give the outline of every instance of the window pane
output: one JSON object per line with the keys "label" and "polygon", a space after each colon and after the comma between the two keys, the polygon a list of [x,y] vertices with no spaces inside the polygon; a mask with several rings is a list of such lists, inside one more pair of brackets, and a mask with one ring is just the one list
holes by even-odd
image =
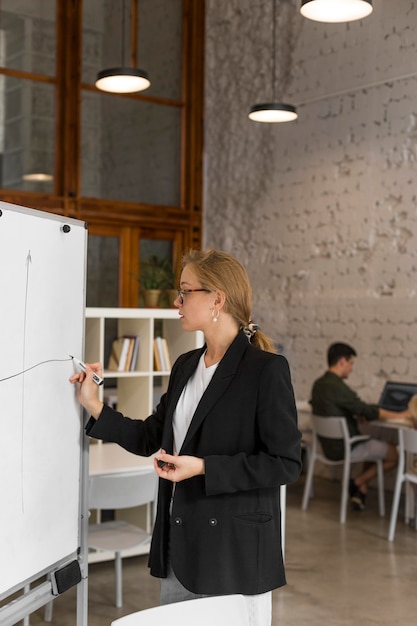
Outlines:
{"label": "window pane", "polygon": [[2,0],[0,15],[0,26],[4,43],[4,57],[1,64],[8,68],[52,76],[56,75],[56,0],[19,0]]}
{"label": "window pane", "polygon": [[81,169],[82,175],[81,188],[83,197],[93,197],[143,203],[178,206],[180,201],[180,170],[181,110],[176,107],[169,107],[111,95],[88,92],[84,92],[82,100],[82,146]]}
{"label": "window pane", "polygon": [[[1,172],[0,187],[21,190],[45,192],[52,192],[53,188],[54,159],[55,151],[55,87],[48,84],[0,76],[0,108],[1,113],[0,142]],[[34,179],[24,179],[35,174],[42,175],[39,181],[39,176]]]}
{"label": "window pane", "polygon": [[[140,262],[148,260],[151,257],[156,257],[160,259],[165,259],[172,260],[173,254],[174,242],[171,240],[154,239],[150,239],[140,238]],[[176,284],[171,286],[176,287]]]}
{"label": "window pane", "polygon": [[87,273],[87,291],[86,296],[87,306],[94,307],[117,307],[119,304],[118,300],[119,286],[119,237],[99,236],[90,234],[88,240]]}
{"label": "window pane", "polygon": [[[145,94],[177,100],[181,100],[182,22],[182,0],[138,0],[137,41],[137,67],[147,72],[152,84]],[[130,67],[131,45],[131,0],[109,0],[105,3],[100,0],[83,0],[83,56],[82,82],[94,85],[98,71],[108,68],[126,66]]]}

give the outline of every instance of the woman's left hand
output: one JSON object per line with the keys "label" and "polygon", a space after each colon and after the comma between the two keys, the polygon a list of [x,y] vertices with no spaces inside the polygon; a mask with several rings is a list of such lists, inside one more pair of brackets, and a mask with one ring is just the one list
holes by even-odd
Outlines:
{"label": "woman's left hand", "polygon": [[170,455],[163,450],[154,458],[154,467],[159,477],[169,480],[175,483],[195,476],[204,474],[204,459],[192,456],[182,455]]}

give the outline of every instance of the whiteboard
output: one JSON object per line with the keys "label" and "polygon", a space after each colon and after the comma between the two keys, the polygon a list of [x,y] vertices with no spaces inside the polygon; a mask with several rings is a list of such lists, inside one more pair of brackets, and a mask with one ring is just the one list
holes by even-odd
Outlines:
{"label": "whiteboard", "polygon": [[73,386],[67,380],[75,369],[68,355],[82,357],[85,301],[85,267],[87,232],[84,222],[0,202],[0,424],[0,493],[1,515],[0,551],[2,563],[0,570],[0,597],[50,569],[55,564],[75,553],[80,544],[81,414]]}

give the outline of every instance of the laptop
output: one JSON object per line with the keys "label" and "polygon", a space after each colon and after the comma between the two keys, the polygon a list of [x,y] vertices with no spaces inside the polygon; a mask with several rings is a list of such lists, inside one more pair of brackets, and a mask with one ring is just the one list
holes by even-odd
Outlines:
{"label": "laptop", "polygon": [[406,383],[387,381],[385,384],[378,403],[379,407],[387,410],[399,412],[407,409],[409,401],[413,395],[417,395],[417,383]]}

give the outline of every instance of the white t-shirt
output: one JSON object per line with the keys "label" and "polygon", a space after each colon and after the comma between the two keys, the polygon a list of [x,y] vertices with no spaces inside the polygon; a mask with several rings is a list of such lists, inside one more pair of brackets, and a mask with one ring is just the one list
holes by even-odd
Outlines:
{"label": "white t-shirt", "polygon": [[205,366],[204,358],[203,354],[194,373],[190,378],[184,388],[178,402],[173,418],[174,446],[174,453],[178,453],[181,448],[193,416],[203,394],[209,384],[218,364],[218,362],[208,367]]}

